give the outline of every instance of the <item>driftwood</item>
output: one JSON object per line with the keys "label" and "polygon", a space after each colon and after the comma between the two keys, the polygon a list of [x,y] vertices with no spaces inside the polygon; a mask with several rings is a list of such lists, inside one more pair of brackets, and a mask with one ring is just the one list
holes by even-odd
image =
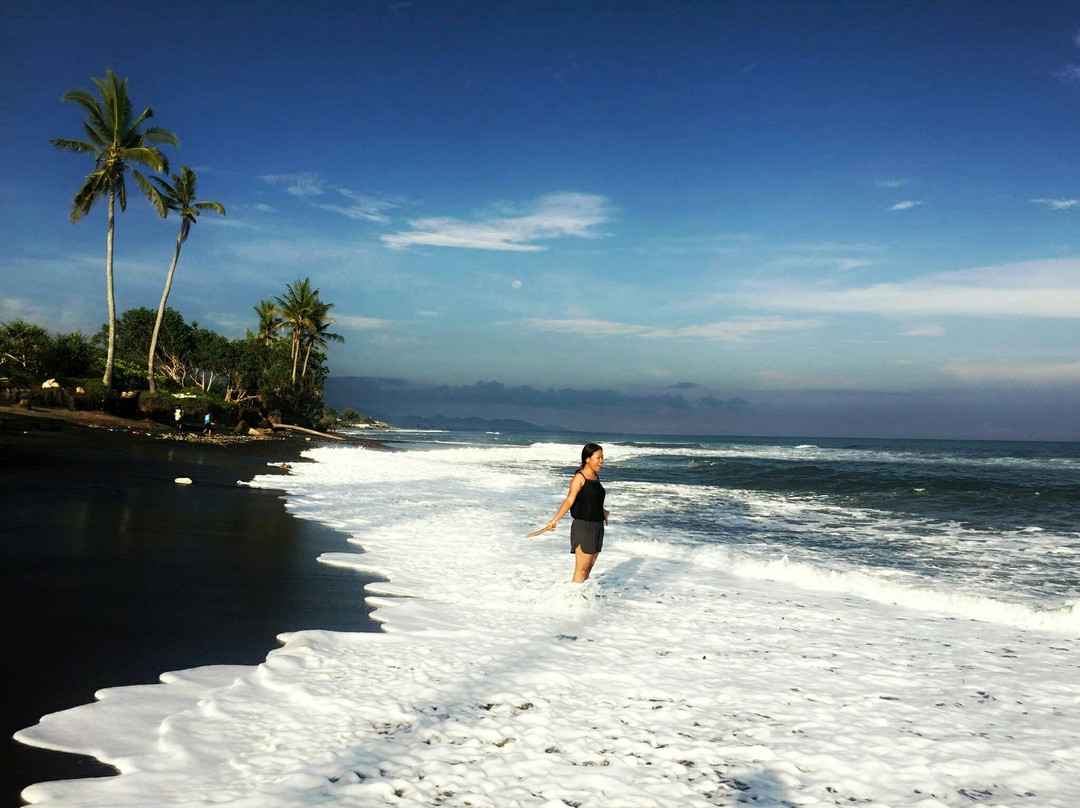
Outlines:
{"label": "driftwood", "polygon": [[344,442],[345,438],[339,436],[321,432],[314,430],[294,425],[279,423],[273,423],[273,429],[287,429],[305,433],[316,436],[321,438],[325,438]]}

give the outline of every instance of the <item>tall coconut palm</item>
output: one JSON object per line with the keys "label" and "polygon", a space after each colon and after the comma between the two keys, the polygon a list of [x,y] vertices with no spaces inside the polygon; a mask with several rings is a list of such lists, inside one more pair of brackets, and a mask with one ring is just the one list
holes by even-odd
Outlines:
{"label": "tall coconut palm", "polygon": [[122,212],[126,209],[125,173],[130,169],[137,184],[162,216],[167,213],[154,198],[154,187],[134,166],[144,166],[156,171],[168,171],[168,160],[154,144],[180,145],[176,135],[168,129],[155,126],[140,128],[154,113],[149,106],[136,118],[127,92],[127,78],[120,80],[110,68],[104,79],[92,78],[101,98],[87,90],[77,89],[64,94],[61,101],[74,101],[84,109],[86,117],[83,125],[87,140],[51,139],[51,143],[59,150],[93,154],[95,166],[75,195],[70,216],[72,223],[77,222],[90,211],[98,199],[108,197],[108,223],[106,253],[106,268],[108,315],[107,357],[103,381],[106,387],[111,387],[114,363],[116,320],[113,272],[115,206],[118,201]]}
{"label": "tall coconut palm", "polygon": [[275,296],[274,300],[280,310],[283,321],[283,327],[288,328],[291,333],[292,382],[295,387],[300,354],[304,338],[309,330],[309,322],[311,313],[318,304],[318,290],[312,290],[310,277],[302,280],[298,279],[287,285],[285,296]]}
{"label": "tall coconut palm", "polygon": [[148,360],[148,379],[150,392],[155,392],[154,371],[154,360],[158,337],[173,279],[183,243],[187,240],[191,230],[201,212],[209,210],[225,217],[226,213],[224,206],[217,202],[209,201],[195,202],[197,179],[193,170],[186,165],[182,165],[180,175],[171,175],[172,184],[160,177],[151,178],[157,200],[154,205],[163,208],[168,212],[178,212],[181,217],[180,229],[173,256],[160,302],[150,344]]}
{"label": "tall coconut palm", "polygon": [[264,300],[253,307],[259,319],[257,337],[263,341],[268,348],[277,332],[284,324],[280,317],[281,312],[277,305],[271,300]]}

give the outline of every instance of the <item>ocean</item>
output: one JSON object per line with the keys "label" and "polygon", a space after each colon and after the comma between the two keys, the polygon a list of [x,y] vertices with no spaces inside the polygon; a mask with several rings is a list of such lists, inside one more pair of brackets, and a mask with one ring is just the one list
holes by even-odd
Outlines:
{"label": "ocean", "polygon": [[[740,438],[395,431],[379,434],[402,452],[333,445],[310,450],[288,476],[257,477],[252,486],[282,489],[291,513],[338,529],[354,544],[319,557],[325,564],[379,575],[366,589],[383,634],[295,631],[257,667],[217,666],[167,674],[160,685],[107,689],[99,702],[50,716],[18,737],[32,744],[92,754],[120,768],[120,777],[33,785],[23,796],[50,806],[138,803],[160,805],[630,806],[1019,806],[1073,808],[1080,802],[1080,444]],[[546,523],[564,497],[585,440],[603,443],[611,524],[590,582],[570,584],[569,519],[554,532],[523,538]]]}

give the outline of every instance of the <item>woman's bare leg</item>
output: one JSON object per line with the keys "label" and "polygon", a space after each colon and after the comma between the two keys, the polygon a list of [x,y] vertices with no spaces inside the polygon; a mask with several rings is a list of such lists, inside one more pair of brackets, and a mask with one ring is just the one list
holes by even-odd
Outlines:
{"label": "woman's bare leg", "polygon": [[575,549],[575,566],[573,578],[573,582],[580,583],[588,579],[598,554],[590,554],[583,552],[579,545]]}

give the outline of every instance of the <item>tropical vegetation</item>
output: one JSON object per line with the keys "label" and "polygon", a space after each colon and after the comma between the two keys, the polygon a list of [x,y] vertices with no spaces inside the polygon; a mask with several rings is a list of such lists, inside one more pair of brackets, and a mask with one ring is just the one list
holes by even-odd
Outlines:
{"label": "tropical vegetation", "polygon": [[[264,415],[276,411],[292,422],[316,424],[328,414],[322,400],[328,370],[325,349],[328,341],[343,341],[326,330],[333,321],[325,314],[333,305],[323,302],[307,278],[288,285],[288,290],[304,289],[310,310],[305,316],[288,292],[276,300],[291,301],[291,321],[275,316],[278,327],[267,333],[248,330],[243,338],[231,339],[187,320],[175,308],[167,307],[160,313],[142,306],[126,310],[117,319],[112,330],[114,346],[114,377],[125,390],[199,395],[237,413],[254,410]],[[47,377],[89,389],[95,385],[89,375],[104,361],[111,331],[106,323],[91,339],[79,333],[50,335],[44,328],[18,319],[0,324],[0,386],[32,389]],[[153,344],[154,389],[149,389],[150,345]],[[297,344],[303,360],[297,362]]]}
{"label": "tropical vegetation", "polygon": [[94,366],[95,349],[90,340],[79,331],[52,335],[41,326],[29,323],[20,317],[10,321],[0,323],[0,384],[12,387],[23,387],[40,384],[50,378],[74,378],[88,375]]}
{"label": "tropical vegetation", "polygon": [[[49,378],[101,393],[100,401],[115,400],[114,387],[125,389],[128,398],[142,389],[158,402],[161,394],[198,395],[239,413],[279,411],[284,418],[313,423],[341,418],[321,403],[327,373],[326,351],[330,344],[345,340],[331,329],[334,304],[323,300],[309,277],[294,280],[281,295],[270,295],[255,306],[255,326],[241,339],[230,339],[185,318],[168,304],[182,248],[202,212],[226,215],[223,203],[198,199],[196,174],[187,164],[170,176],[168,160],[158,146],[180,146],[173,131],[148,124],[155,112],[147,106],[137,116],[128,93],[128,81],[108,69],[104,78],[92,78],[96,90],[76,89],[63,94],[61,101],[75,103],[82,109],[84,139],[50,139],[58,150],[90,155],[95,165],[73,197],[70,219],[77,224],[100,199],[107,199],[106,269],[108,320],[92,338],[78,332],[53,334],[20,318],[0,323],[0,390],[30,390]],[[114,243],[116,207],[126,211],[128,174],[162,219],[175,212],[181,220],[158,308],[135,307],[117,316],[114,289]],[[148,176],[140,168],[162,174]]]}

